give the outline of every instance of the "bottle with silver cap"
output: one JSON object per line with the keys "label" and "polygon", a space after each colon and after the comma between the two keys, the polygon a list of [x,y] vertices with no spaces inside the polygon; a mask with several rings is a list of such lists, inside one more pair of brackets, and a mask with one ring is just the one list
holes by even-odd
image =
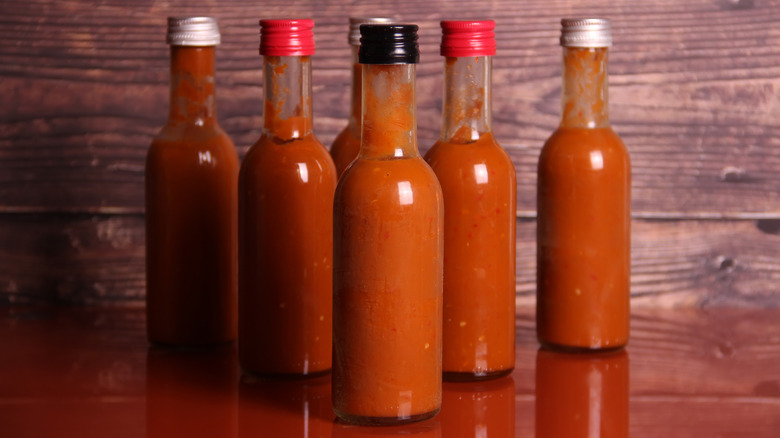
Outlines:
{"label": "bottle with silver cap", "polygon": [[628,342],[630,311],[630,214],[631,168],[629,154],[621,139],[610,126],[608,107],[608,77],[607,72],[608,50],[612,42],[610,21],[605,19],[563,19],[560,42],[563,48],[562,117],[559,127],[546,142],[541,152],[538,168],[537,227],[537,335],[542,344],[550,347],[589,350],[621,348]]}
{"label": "bottle with silver cap", "polygon": [[388,18],[349,17],[350,28],[348,38],[351,50],[351,84],[350,117],[347,125],[337,136],[331,145],[330,152],[336,166],[339,177],[357,156],[360,148],[361,125],[362,73],[361,65],[358,60],[358,53],[360,45],[360,24],[383,24],[392,23],[394,19]]}
{"label": "bottle with silver cap", "polygon": [[156,344],[183,346],[200,346],[226,343],[235,340],[237,333],[237,189],[239,163],[237,152],[232,142],[218,124],[215,107],[215,46],[221,41],[216,19],[209,17],[189,17],[185,18],[169,18],[167,40],[171,47],[171,74],[169,119],[150,145],[146,159],[145,197],[146,211],[147,331],[149,340]]}

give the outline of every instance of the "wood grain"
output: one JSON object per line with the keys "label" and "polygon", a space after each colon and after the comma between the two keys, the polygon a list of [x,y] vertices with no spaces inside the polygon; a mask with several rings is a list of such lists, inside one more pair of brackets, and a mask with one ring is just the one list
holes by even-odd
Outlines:
{"label": "wood grain", "polygon": [[313,2],[183,1],[100,2],[35,0],[0,2],[3,12],[0,40],[0,91],[6,104],[0,107],[0,212],[62,212],[141,213],[144,155],[149,142],[164,121],[167,107],[168,56],[164,38],[166,15],[211,14],[219,16],[224,40],[218,51],[218,109],[222,124],[243,154],[259,135],[262,96],[257,18],[300,15],[315,18],[317,48],[314,76],[316,131],[326,145],[344,125],[347,117],[348,78],[347,15],[393,15],[420,24],[422,61],[418,68],[419,139],[423,151],[436,139],[440,125],[441,73],[438,21],[443,18],[495,17],[499,52],[494,61],[494,114],[496,135],[512,156],[518,171],[518,209],[521,217],[534,217],[536,164],[541,145],[558,123],[560,83],[560,50],[556,43],[560,16],[601,15],[613,18],[615,41],[611,62],[611,103],[613,123],[631,150],[634,171],[633,208],[637,218],[780,218],[780,108],[776,92],[780,87],[780,34],[774,25],[780,18],[780,3],[759,0],[631,1],[556,2],[495,0],[459,5],[440,0],[427,2],[399,1],[390,6],[374,1],[349,3],[335,0]]}
{"label": "wood grain", "polygon": [[[0,282],[0,303],[31,303],[44,302],[83,304],[127,302],[142,303],[145,291],[144,242],[144,220],[142,216],[29,214],[0,216]],[[780,221],[662,221],[634,220],[633,225],[632,294],[634,307],[780,307],[780,261],[776,255],[780,242]],[[535,301],[535,221],[520,219],[517,225],[517,305],[530,307]]]}
{"label": "wood grain", "polygon": [[145,289],[144,222],[141,216],[107,216],[26,214],[0,216],[0,303],[45,302],[63,304],[126,302],[131,301],[142,303]]}

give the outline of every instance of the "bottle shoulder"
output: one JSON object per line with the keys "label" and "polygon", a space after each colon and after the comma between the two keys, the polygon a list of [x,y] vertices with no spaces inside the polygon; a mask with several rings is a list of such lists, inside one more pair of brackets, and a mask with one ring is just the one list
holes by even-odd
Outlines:
{"label": "bottle shoulder", "polygon": [[467,143],[456,143],[439,140],[431,147],[425,155],[425,160],[439,176],[440,171],[448,171],[467,170],[472,168],[476,165],[481,165],[492,172],[515,175],[514,164],[509,154],[492,136],[484,136],[475,142]]}
{"label": "bottle shoulder", "polygon": [[545,142],[544,148],[558,148],[562,147],[600,149],[608,149],[612,148],[625,149],[625,145],[619,135],[609,126],[598,128],[565,128],[559,127],[553,133]]}
{"label": "bottle shoulder", "polygon": [[166,125],[152,141],[147,152],[147,169],[157,166],[169,166],[176,162],[180,166],[192,165],[207,168],[228,167],[238,169],[239,164],[238,153],[231,139],[219,127],[197,128]]}
{"label": "bottle shoulder", "polygon": [[331,157],[324,145],[312,134],[289,141],[282,141],[270,135],[264,135],[253,145],[248,150],[242,162],[242,172],[266,173],[270,176],[280,172],[300,172],[303,165],[311,171],[332,174],[335,182],[335,166]]}
{"label": "bottle shoulder", "polygon": [[443,198],[441,186],[434,172],[421,157],[415,157],[375,160],[357,159],[352,163],[339,180],[335,195],[337,204],[374,210],[384,205],[409,206],[434,206],[438,209],[443,209]]}
{"label": "bottle shoulder", "polygon": [[348,186],[361,186],[368,187],[379,186],[401,182],[408,182],[413,186],[430,186],[440,191],[440,187],[435,174],[431,168],[420,156],[384,159],[367,159],[357,158],[344,173],[339,181],[339,185]]}
{"label": "bottle shoulder", "polygon": [[630,172],[630,155],[620,136],[610,127],[592,129],[586,128],[558,128],[548,139],[543,146],[539,159],[539,170],[540,174],[547,172],[561,173],[563,175],[576,175],[576,172],[613,170],[620,173]]}
{"label": "bottle shoulder", "polygon": [[215,123],[199,126],[201,125],[179,123],[169,124],[163,126],[158,133],[153,139],[151,144],[152,146],[179,147],[207,147],[210,145],[217,147],[222,147],[227,146],[235,148],[234,144],[227,134],[223,131],[219,125]]}

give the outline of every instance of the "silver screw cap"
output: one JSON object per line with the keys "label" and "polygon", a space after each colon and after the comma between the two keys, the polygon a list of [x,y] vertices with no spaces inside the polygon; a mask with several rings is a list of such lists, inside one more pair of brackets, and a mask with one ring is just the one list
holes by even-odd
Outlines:
{"label": "silver screw cap", "polygon": [[611,47],[612,43],[611,28],[610,20],[598,18],[569,18],[561,20],[561,31],[560,44],[564,47],[591,47],[595,48],[602,47]]}
{"label": "silver screw cap", "polygon": [[360,24],[392,24],[395,20],[391,18],[369,17],[349,17],[350,29],[348,39],[349,44],[353,46],[360,46],[360,37],[361,39],[360,28]]}
{"label": "silver screw cap", "polygon": [[213,46],[217,45],[221,42],[217,19],[213,17],[168,17],[167,43],[176,46]]}

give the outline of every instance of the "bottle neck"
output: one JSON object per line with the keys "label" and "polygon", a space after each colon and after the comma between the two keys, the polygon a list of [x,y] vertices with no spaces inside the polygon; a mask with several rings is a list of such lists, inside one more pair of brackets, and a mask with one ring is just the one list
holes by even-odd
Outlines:
{"label": "bottle neck", "polygon": [[263,85],[264,93],[264,115],[263,134],[270,135],[284,141],[289,141],[302,138],[312,133],[311,74],[311,56],[264,56]]}
{"label": "bottle neck", "polygon": [[442,130],[440,140],[444,142],[465,144],[477,141],[482,135],[491,131],[491,110],[492,92],[491,87],[492,57],[488,56],[478,57],[446,57],[445,62],[443,114]]}
{"label": "bottle neck", "polygon": [[215,46],[200,47],[194,46],[171,46],[171,56],[170,73],[171,77],[169,123],[186,123],[201,126],[209,124],[216,124],[215,85]]}
{"label": "bottle neck", "polygon": [[361,109],[362,91],[362,66],[359,62],[358,58],[359,52],[359,46],[351,46],[351,93],[350,108],[349,129],[353,137],[360,138]]}
{"label": "bottle neck", "polygon": [[416,131],[415,78],[415,64],[399,64],[387,65],[365,64],[361,66],[363,71],[362,124],[361,146],[359,157],[366,159],[383,159],[419,156]]}
{"label": "bottle neck", "polygon": [[563,47],[562,119],[560,126],[566,128],[597,128],[609,126],[608,103],[608,77],[607,73],[608,55],[608,48],[583,48]]}

